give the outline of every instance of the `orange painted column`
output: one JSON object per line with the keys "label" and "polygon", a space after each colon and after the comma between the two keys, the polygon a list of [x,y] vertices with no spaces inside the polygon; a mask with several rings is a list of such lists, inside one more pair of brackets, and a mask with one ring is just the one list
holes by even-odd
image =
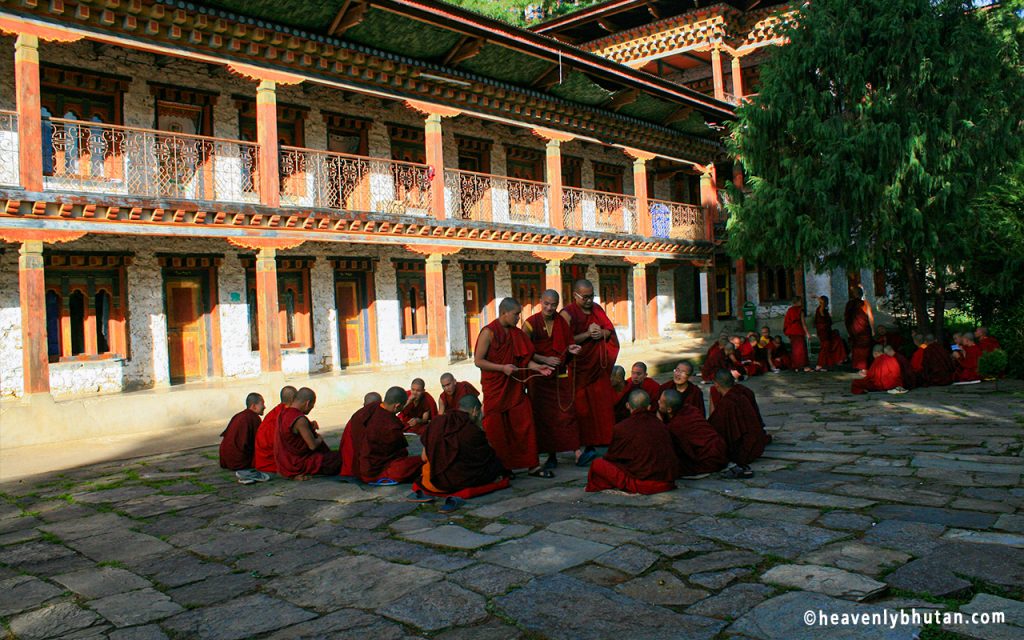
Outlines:
{"label": "orange painted column", "polygon": [[427,254],[425,272],[428,345],[428,356],[433,357],[444,357],[448,356],[447,343],[447,318],[444,295],[443,254],[439,253]]}
{"label": "orange painted column", "polygon": [[717,46],[711,50],[711,60],[713,76],[714,97],[719,100],[724,100],[725,97],[723,71],[722,67],[721,52]]}
{"label": "orange painted column", "polygon": [[658,314],[658,301],[657,284],[658,274],[660,270],[658,266],[647,265],[647,282],[648,286],[647,307],[647,324],[648,335],[650,339],[660,339],[660,328]]}
{"label": "orange painted column", "polygon": [[742,100],[743,96],[743,86],[741,66],[741,59],[738,57],[733,57],[731,61],[731,74],[732,78],[733,92],[738,102]]}
{"label": "orange painted column", "polygon": [[707,166],[701,176],[700,181],[700,187],[701,205],[704,209],[706,236],[706,240],[711,241],[715,239],[714,225],[719,213],[719,206],[716,175],[714,164]]}
{"label": "orange painted column", "polygon": [[712,330],[712,291],[711,289],[714,285],[714,269],[702,268],[699,274],[700,301],[701,323],[701,328],[703,333],[710,334]]}
{"label": "orange painted column", "polygon": [[546,146],[546,175],[549,192],[549,226],[554,229],[565,229],[564,214],[562,170],[560,140],[549,140]]}
{"label": "orange painted column", "polygon": [[47,333],[43,245],[42,241],[31,240],[22,242],[19,252],[19,290],[21,314],[24,390],[25,395],[48,393],[50,389],[49,380]]}
{"label": "orange painted column", "polygon": [[646,263],[641,263],[633,265],[633,301],[634,312],[633,316],[634,338],[634,342],[640,342],[648,340],[647,314],[647,284]]}
{"label": "orange painted column", "polygon": [[34,35],[22,34],[17,37],[15,51],[16,106],[18,117],[19,151],[19,166],[21,186],[30,192],[39,192],[43,190],[42,159],[42,141],[38,37]]}
{"label": "orange painted column", "polygon": [[633,165],[634,194],[637,202],[636,233],[645,237],[653,236],[652,220],[650,212],[646,163],[647,158],[636,158]]}
{"label": "orange painted column", "polygon": [[278,144],[276,82],[271,80],[261,80],[257,88],[256,115],[257,141],[259,146],[258,153],[259,189],[261,204],[270,207],[280,207],[279,151]]}
{"label": "orange painted column", "polygon": [[445,172],[443,146],[442,115],[437,113],[431,113],[426,117],[425,128],[426,162],[432,170],[430,207],[432,216],[439,221],[447,217],[445,202]]}
{"label": "orange painted column", "polygon": [[[553,290],[559,293],[560,297],[562,293],[562,260],[549,260],[545,267],[545,290]],[[572,301],[562,301],[563,306]]]}
{"label": "orange painted column", "polygon": [[280,372],[282,368],[282,357],[280,333],[278,286],[276,255],[277,250],[273,248],[262,248],[257,251],[256,262],[256,275],[257,317],[259,340],[261,369],[262,373]]}

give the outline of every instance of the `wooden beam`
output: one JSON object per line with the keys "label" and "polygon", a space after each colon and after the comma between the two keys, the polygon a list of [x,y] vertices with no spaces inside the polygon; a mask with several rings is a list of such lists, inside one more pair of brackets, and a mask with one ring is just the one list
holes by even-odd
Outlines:
{"label": "wooden beam", "polygon": [[635,103],[639,96],[639,89],[626,89],[614,93],[602,106],[611,110],[616,111],[627,105]]}
{"label": "wooden beam", "polygon": [[328,30],[328,35],[337,36],[343,35],[345,31],[361,23],[369,6],[368,2],[361,0],[345,0],[345,1],[333,20]]}
{"label": "wooden beam", "polygon": [[484,38],[478,38],[469,36],[465,36],[443,57],[443,64],[446,66],[454,66],[479,54],[486,41]]}
{"label": "wooden beam", "polygon": [[662,121],[662,125],[668,125],[688,119],[694,110],[692,107],[684,107],[679,108],[669,115]]}
{"label": "wooden beam", "polygon": [[555,64],[544,72],[530,84],[531,87],[541,89],[546,91],[556,84],[558,84],[565,74],[569,72],[569,67],[563,67],[560,74],[560,65]]}
{"label": "wooden beam", "polygon": [[598,25],[607,32],[612,33],[616,33],[622,29],[610,20],[606,18],[601,19],[597,20]]}

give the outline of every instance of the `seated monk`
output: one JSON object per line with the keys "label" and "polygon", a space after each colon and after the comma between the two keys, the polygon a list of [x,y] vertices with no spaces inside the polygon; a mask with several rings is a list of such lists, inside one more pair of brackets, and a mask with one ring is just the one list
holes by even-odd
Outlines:
{"label": "seated monk", "polygon": [[388,485],[411,481],[419,475],[422,464],[421,457],[409,455],[403,426],[397,415],[408,399],[407,391],[399,387],[392,387],[385,394],[383,400],[367,419],[362,446],[357,451],[360,480],[366,483]]}
{"label": "seated monk", "polygon": [[651,409],[655,411],[656,405],[652,403],[660,393],[660,385],[647,376],[647,365],[643,362],[637,362],[632,365],[630,378],[627,382],[625,388],[624,395],[628,397],[629,393],[636,389],[641,389],[647,392],[648,396],[652,401]]}
{"label": "seated monk", "polygon": [[758,339],[755,334],[750,333],[737,351],[738,357],[745,370],[746,376],[751,376],[762,375],[765,371],[765,367],[763,363],[757,359],[756,354]]}
{"label": "seated monk", "polygon": [[680,393],[671,389],[662,393],[658,406],[659,416],[666,424],[671,436],[678,461],[678,476],[688,479],[698,479],[708,474],[722,470],[729,462],[725,443],[721,436],[705,419],[703,413],[686,403]]}
{"label": "seated monk", "polygon": [[916,382],[916,374],[914,373],[909,359],[891,346],[888,345],[884,347],[884,353],[896,359],[900,367],[902,380],[901,387],[908,390],[918,386]]}
{"label": "seated monk", "polygon": [[772,346],[770,354],[770,362],[773,372],[784,370],[791,368],[791,358],[788,350],[782,340],[782,336],[775,336],[772,340]]}
{"label": "seated monk", "polygon": [[284,477],[296,480],[307,480],[313,475],[337,476],[341,467],[341,452],[331,451],[322,437],[316,431],[315,422],[311,422],[307,416],[315,406],[316,394],[312,389],[304,387],[298,390],[292,403],[280,413],[276,432],[275,447],[275,463],[279,474]]}
{"label": "seated monk", "polygon": [[924,336],[919,333],[915,333],[912,338],[915,348],[911,356],[910,361],[911,368],[916,378],[920,375],[923,368],[923,358],[927,345]]}
{"label": "seated monk", "polygon": [[701,374],[701,379],[704,384],[711,384],[717,371],[723,368],[727,368],[727,364],[724,348],[728,343],[728,339],[724,337],[720,337],[709,349],[702,365]]}
{"label": "seated monk", "polygon": [[956,365],[950,352],[945,346],[937,341],[934,335],[929,334],[925,336],[921,354],[921,369],[917,377],[919,386],[948,386],[954,381],[956,370]]}
{"label": "seated monk", "polygon": [[975,333],[977,344],[981,349],[984,354],[1002,348],[998,340],[988,334],[986,326],[978,326]]}
{"label": "seated monk", "polygon": [[364,397],[363,406],[350,417],[343,431],[340,445],[341,461],[340,477],[358,480],[360,475],[359,459],[355,452],[363,447],[365,439],[365,428],[370,417],[378,408],[383,398],[376,392],[369,392]]}
{"label": "seated monk", "polygon": [[961,336],[962,341],[961,348],[958,352],[954,352],[957,367],[955,377],[955,383],[964,383],[977,382],[981,379],[978,370],[978,365],[980,358],[983,353],[981,347],[976,344],[974,333],[968,332]]}
{"label": "seated monk", "polygon": [[444,414],[448,408],[454,409],[458,404],[462,397],[469,395],[479,397],[480,393],[469,381],[457,381],[452,373],[445,373],[440,377],[440,381],[442,388],[442,393],[438,399],[438,415]]}
{"label": "seated monk", "polygon": [[409,498],[417,501],[426,501],[422,494],[450,496],[467,499],[509,487],[510,473],[501,463],[482,429],[482,404],[477,396],[467,395],[460,400],[458,407],[432,420],[421,437],[423,445],[422,458],[424,462],[421,480],[413,484],[415,495]]}
{"label": "seated monk", "polygon": [[614,426],[612,440],[606,455],[593,461],[588,476],[586,491],[593,492],[611,489],[616,489],[636,494],[650,495],[674,489],[678,470],[671,437],[667,428],[650,410],[650,397],[641,389],[635,389],[629,393],[627,401],[631,411],[630,417]]}
{"label": "seated monk", "polygon": [[899,362],[893,357],[886,354],[882,345],[874,345],[872,352],[873,360],[862,378],[853,381],[850,392],[856,395],[872,392],[888,391],[892,389],[902,388],[903,383],[902,372]]}
{"label": "seated monk", "polygon": [[614,395],[613,400],[613,410],[616,423],[628,417],[630,412],[627,406],[628,392],[629,389],[626,383],[625,376],[625,371],[623,367],[619,365],[614,365],[611,371],[610,377],[611,387]]}
{"label": "seated monk", "polygon": [[760,331],[755,350],[755,359],[761,363],[766,371],[778,372],[773,367],[771,363],[771,354],[774,347],[773,337],[770,334],[770,327],[764,326]]}
{"label": "seated monk", "polygon": [[725,364],[724,368],[730,371],[736,380],[742,380],[746,378],[746,370],[736,354],[736,347],[731,341],[722,348],[722,354],[725,360]]}
{"label": "seated monk", "polygon": [[693,364],[688,361],[681,361],[673,371],[673,378],[661,385],[658,396],[668,390],[674,390],[682,396],[684,404],[696,408],[702,417],[706,415],[705,405],[702,390],[691,382],[694,370]]}
{"label": "seated monk", "polygon": [[754,475],[749,465],[763,454],[766,445],[771,442],[771,436],[765,431],[764,424],[753,392],[746,387],[737,383],[729,372],[723,370],[715,377],[715,387],[712,391],[713,408],[708,420],[725,442],[729,461],[735,465],[723,473],[726,477],[737,478],[750,478]]}
{"label": "seated monk", "polygon": [[876,328],[876,332],[874,338],[874,342],[883,346],[892,346],[894,350],[898,350],[902,346],[904,341],[902,336],[898,333],[889,331],[886,326],[881,325]]}
{"label": "seated monk", "polygon": [[221,441],[219,449],[219,461],[222,468],[232,470],[252,469],[256,436],[265,408],[264,398],[259,393],[249,393],[246,398],[246,408],[232,417],[226,428],[221,434]]}
{"label": "seated monk", "polygon": [[297,389],[292,386],[284,386],[280,392],[280,403],[266,414],[261,423],[256,435],[253,465],[256,470],[269,473],[277,473],[276,466],[274,459],[274,445],[277,422],[279,414],[292,403]]}
{"label": "seated monk", "polygon": [[425,383],[423,379],[417,378],[412,381],[408,394],[408,400],[399,414],[399,418],[407,432],[414,433],[420,435],[432,419],[438,415],[438,408],[431,394],[425,391]]}

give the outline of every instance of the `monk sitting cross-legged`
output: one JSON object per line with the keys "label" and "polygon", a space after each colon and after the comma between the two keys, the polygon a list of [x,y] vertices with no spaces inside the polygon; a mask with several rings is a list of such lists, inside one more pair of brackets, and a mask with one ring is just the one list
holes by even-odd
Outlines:
{"label": "monk sitting cross-legged", "polygon": [[921,353],[918,381],[921,386],[948,386],[954,381],[956,370],[956,365],[948,348],[937,341],[934,335],[929,334],[924,337],[924,342],[921,347],[925,351]]}
{"label": "monk sitting cross-legged", "polygon": [[694,371],[694,365],[688,361],[682,361],[675,366],[672,379],[660,386],[659,395],[668,390],[674,390],[681,395],[683,403],[693,407],[704,417],[706,412],[703,394],[702,390],[691,381]]}
{"label": "monk sitting cross-legged", "polygon": [[297,389],[292,386],[284,386],[280,392],[280,403],[266,414],[260,425],[256,435],[253,465],[256,470],[268,473],[278,473],[274,459],[274,444],[278,417],[283,410],[289,406],[294,399]]}
{"label": "monk sitting cross-legged", "polygon": [[960,350],[954,352],[954,356],[956,365],[955,382],[959,384],[979,382],[981,378],[978,369],[979,361],[983,352],[981,347],[975,343],[975,334],[968,332],[962,335],[962,342]]}
{"label": "monk sitting cross-legged", "polygon": [[701,379],[704,384],[712,384],[715,374],[719,369],[727,367],[724,351],[724,347],[730,340],[724,335],[719,337],[716,341],[712,343],[707,352],[702,365],[701,374]]}
{"label": "monk sitting cross-legged", "polygon": [[307,480],[313,475],[338,475],[341,465],[340,452],[331,451],[322,437],[316,431],[315,422],[311,422],[307,416],[316,404],[316,393],[311,389],[304,387],[298,390],[292,404],[280,413],[276,433],[275,450],[275,461],[279,474],[286,478],[298,480]]}
{"label": "monk sitting cross-legged", "polygon": [[408,399],[398,416],[407,432],[420,435],[432,419],[438,415],[438,408],[431,394],[425,390],[425,383],[423,379],[417,378],[412,381],[408,394]]}
{"label": "monk sitting cross-legged", "polygon": [[509,487],[510,473],[501,463],[482,430],[482,406],[477,396],[466,396],[460,400],[458,407],[431,421],[421,438],[423,445],[422,457],[424,461],[421,480],[413,484],[414,493],[408,497],[411,501],[422,502],[432,501],[432,496],[454,497],[464,500]]}
{"label": "monk sitting cross-legged", "polygon": [[385,394],[383,400],[369,417],[366,423],[362,446],[357,450],[359,469],[359,478],[365,483],[379,485],[391,485],[412,480],[418,476],[423,462],[418,456],[409,456],[404,433],[404,427],[396,415],[406,403],[408,399],[407,391],[400,387],[391,387]]}
{"label": "monk sitting cross-legged", "polygon": [[687,404],[679,392],[670,389],[662,393],[658,404],[659,416],[666,424],[672,438],[675,452],[678,458],[680,478],[697,479],[725,468],[728,462],[728,457],[725,443],[721,436],[706,420],[702,412]]}
{"label": "monk sitting cross-legged", "polygon": [[480,393],[469,381],[457,381],[453,374],[449,373],[445,373],[440,377],[440,381],[442,388],[442,393],[438,399],[438,415],[446,413],[448,409],[454,410],[463,396],[470,395],[479,397]]}
{"label": "monk sitting cross-legged", "polygon": [[851,392],[855,394],[863,394],[869,392],[879,392],[902,388],[903,381],[901,368],[899,363],[894,357],[885,354],[883,345],[876,345],[873,349],[873,361],[861,379],[852,381]]}
{"label": "monk sitting cross-legged", "polygon": [[340,447],[341,459],[340,477],[358,482],[360,475],[360,466],[357,452],[364,446],[366,426],[370,418],[378,408],[383,399],[378,392],[369,392],[364,397],[363,406],[352,415],[346,425],[342,435]]}
{"label": "monk sitting cross-legged", "polygon": [[611,443],[606,456],[594,460],[589,471],[586,492],[593,492],[612,489],[620,490],[630,493],[647,495],[668,491],[675,488],[675,480],[678,470],[672,440],[667,428],[650,410],[650,397],[641,389],[635,389],[630,393],[627,401],[632,412],[630,417],[614,426]]}
{"label": "monk sitting cross-legged", "polygon": [[989,335],[986,327],[982,326],[978,326],[975,331],[978,346],[979,346],[984,354],[1001,348],[999,341],[995,338]]}
{"label": "monk sitting cross-legged", "polygon": [[625,419],[629,416],[630,412],[627,404],[629,388],[626,381],[626,373],[624,368],[620,365],[616,365],[611,369],[610,382],[613,398],[613,408],[614,422],[617,423]]}
{"label": "monk sitting cross-legged", "polygon": [[764,424],[753,392],[745,386],[738,384],[728,371],[723,370],[716,375],[712,398],[713,407],[708,421],[722,437],[726,444],[729,461],[736,465],[722,473],[727,477],[736,478],[749,478],[754,476],[749,464],[762,455],[767,444],[771,442],[771,436],[765,431]]}
{"label": "monk sitting cross-legged", "polygon": [[219,461],[222,468],[232,470],[243,470],[253,468],[253,460],[256,436],[265,407],[264,399],[259,393],[249,393],[246,398],[246,408],[234,416],[221,434],[221,441],[219,449]]}
{"label": "monk sitting cross-legged", "polygon": [[642,362],[637,362],[632,365],[630,378],[627,382],[627,394],[637,389],[644,390],[652,401],[652,411],[656,408],[655,400],[660,393],[660,385],[652,379],[648,377],[648,369],[646,363]]}

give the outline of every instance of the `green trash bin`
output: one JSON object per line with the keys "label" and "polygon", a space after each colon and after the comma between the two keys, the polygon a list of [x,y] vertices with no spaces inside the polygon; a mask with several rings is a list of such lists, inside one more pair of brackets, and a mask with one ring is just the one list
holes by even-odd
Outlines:
{"label": "green trash bin", "polygon": [[744,331],[756,331],[757,318],[756,317],[756,306],[754,303],[747,301],[743,307],[743,327]]}

